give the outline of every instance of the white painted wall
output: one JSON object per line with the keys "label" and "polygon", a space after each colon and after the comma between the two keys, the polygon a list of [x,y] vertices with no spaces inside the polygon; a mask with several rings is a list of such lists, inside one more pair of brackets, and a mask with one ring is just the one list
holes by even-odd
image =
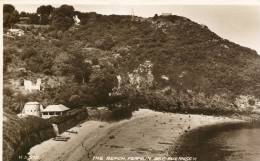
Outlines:
{"label": "white painted wall", "polygon": [[31,91],[36,90],[40,91],[41,87],[40,89],[41,85],[41,79],[38,78],[36,84],[35,84],[30,80],[25,80],[24,78],[24,88],[26,91],[33,92]]}

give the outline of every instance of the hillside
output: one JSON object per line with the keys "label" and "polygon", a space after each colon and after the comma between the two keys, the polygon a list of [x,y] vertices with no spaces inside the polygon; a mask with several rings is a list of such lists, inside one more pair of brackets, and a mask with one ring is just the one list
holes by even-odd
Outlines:
{"label": "hillside", "polygon": [[[106,16],[93,13],[85,13],[80,16],[81,24],[62,32],[51,28],[26,28],[24,36],[13,38],[4,37],[4,53],[5,67],[8,68],[4,73],[5,84],[10,83],[10,79],[18,80],[25,78],[30,79],[34,78],[53,77],[57,80],[64,79],[60,88],[47,88],[35,97],[29,97],[41,101],[64,103],[77,107],[72,103],[68,103],[72,96],[78,95],[80,105],[107,105],[122,102],[121,98],[110,99],[109,94],[115,88],[134,105],[160,109],[167,110],[165,106],[171,107],[178,111],[182,108],[191,108],[198,107],[203,109],[208,108],[228,108],[224,110],[240,110],[241,103],[257,109],[260,96],[260,56],[253,50],[223,39],[211,31],[207,27],[180,16],[158,16],[147,18],[114,15]],[[24,75],[18,71],[22,68],[28,73]],[[134,91],[134,98],[130,98],[130,91]],[[90,68],[85,66],[84,62],[90,62]],[[116,76],[120,76],[120,82],[116,80]],[[81,70],[90,72],[84,72],[74,73]],[[56,89],[60,92],[55,95]]]}
{"label": "hillside", "polygon": [[[106,17],[104,16],[93,22],[85,25],[77,31],[71,35],[73,36],[81,35],[80,40],[86,43],[93,43],[94,46],[96,40],[101,40],[107,37],[111,38],[115,44],[110,50],[117,52],[123,57],[119,64],[120,71],[131,71],[146,60],[150,60],[154,65],[152,71],[155,77],[155,81],[159,86],[163,85],[160,75],[165,75],[170,78],[169,85],[175,89],[180,89],[184,90],[189,89],[200,92],[212,94],[230,93],[235,95],[246,94],[251,94],[259,96],[260,92],[258,80],[260,75],[258,74],[260,69],[259,65],[260,57],[253,50],[243,47],[223,39],[212,32],[206,27],[179,16],[159,17],[155,19],[142,19],[133,21],[129,18],[121,18],[117,16]],[[120,53],[122,48],[129,51],[126,53]]]}

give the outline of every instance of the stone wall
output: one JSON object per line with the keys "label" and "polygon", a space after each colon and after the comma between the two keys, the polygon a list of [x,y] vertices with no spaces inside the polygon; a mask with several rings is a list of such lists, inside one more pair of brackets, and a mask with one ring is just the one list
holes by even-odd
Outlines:
{"label": "stone wall", "polygon": [[53,117],[48,119],[48,121],[50,124],[54,124],[57,125],[58,131],[58,133],[61,133],[75,126],[81,122],[81,121],[86,120],[88,116],[86,110],[82,108],[78,109],[74,109],[70,111],[68,111],[66,115],[62,116]]}

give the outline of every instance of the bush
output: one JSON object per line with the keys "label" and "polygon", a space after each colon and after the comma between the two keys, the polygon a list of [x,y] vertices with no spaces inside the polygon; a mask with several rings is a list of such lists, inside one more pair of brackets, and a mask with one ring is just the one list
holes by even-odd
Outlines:
{"label": "bush", "polygon": [[22,60],[28,59],[32,57],[33,56],[37,55],[37,50],[36,52],[35,48],[31,47],[27,48],[26,48],[22,55]]}
{"label": "bush", "polygon": [[132,108],[122,107],[114,107],[116,108],[112,108],[112,115],[113,119],[118,120],[129,118],[131,118],[133,110],[130,109]]}
{"label": "bush", "polygon": [[112,37],[105,37],[107,38],[100,39],[95,41],[94,43],[96,47],[101,49],[104,50],[110,50],[115,44],[114,39],[113,41]]}
{"label": "bush", "polygon": [[3,92],[3,94],[7,96],[7,97],[11,97],[12,96],[14,92],[11,88],[7,87],[4,87]]}

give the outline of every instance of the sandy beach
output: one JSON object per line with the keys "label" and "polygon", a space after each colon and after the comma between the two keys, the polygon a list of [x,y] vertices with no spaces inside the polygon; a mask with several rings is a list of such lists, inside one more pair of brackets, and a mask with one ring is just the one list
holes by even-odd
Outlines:
{"label": "sandy beach", "polygon": [[[141,109],[133,113],[133,117],[128,120],[124,120],[117,122],[110,123],[98,121],[87,121],[69,130],[77,131],[78,134],[65,132],[60,135],[70,137],[70,139],[66,142],[55,141],[51,139],[44,142],[31,148],[29,154],[32,159],[30,160],[47,161],[77,161],[102,160],[120,160],[129,159],[129,157],[157,157],[166,156],[169,148],[172,147],[180,136],[189,130],[204,126],[228,122],[239,122],[240,120],[223,117],[208,116],[202,115],[178,114],[157,112],[145,109]],[[131,158],[136,160],[139,158]]]}

